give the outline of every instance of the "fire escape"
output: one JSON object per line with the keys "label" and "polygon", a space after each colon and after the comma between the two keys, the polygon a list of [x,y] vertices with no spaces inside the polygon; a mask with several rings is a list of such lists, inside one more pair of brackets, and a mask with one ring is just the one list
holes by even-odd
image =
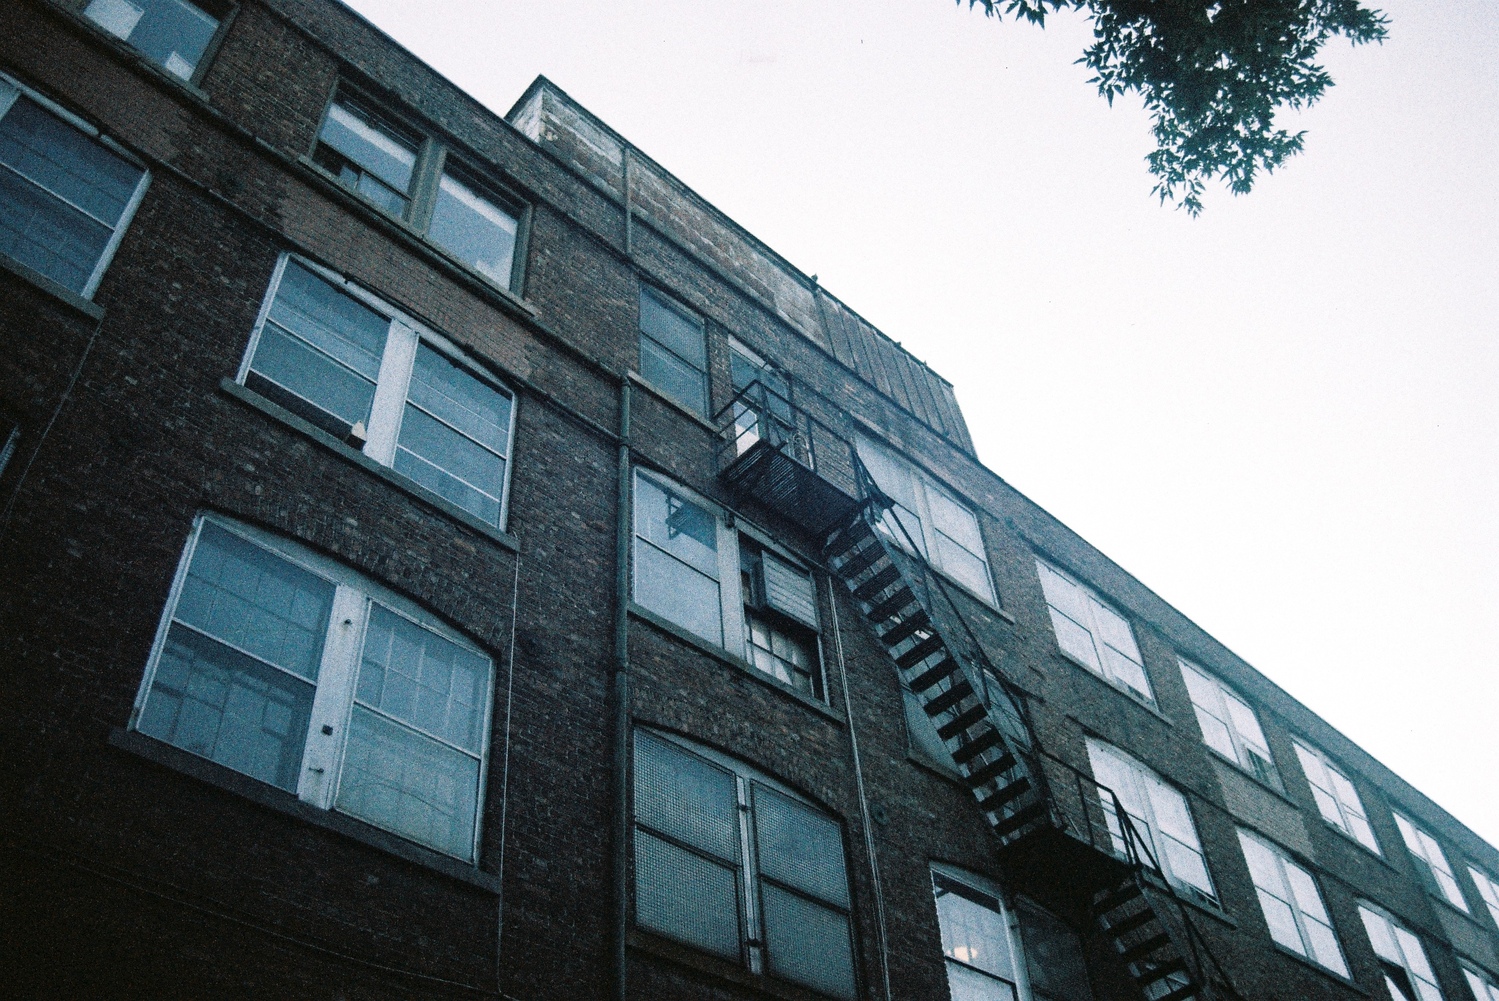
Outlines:
{"label": "fire escape", "polygon": [[844,582],[897,669],[901,682],[917,697],[997,839],[1002,864],[1020,889],[1077,920],[1086,920],[1106,936],[1145,1001],[1244,1001],[1206,945],[1187,903],[1165,875],[1148,837],[1135,826],[1115,792],[1046,750],[1035,737],[1023,694],[996,668],[962,610],[965,597],[954,595],[953,585],[933,568],[865,467],[852,442],[810,416],[785,395],[756,380],[743,388],[719,414],[719,476],[726,486],[794,522],[822,543],[824,561]]}

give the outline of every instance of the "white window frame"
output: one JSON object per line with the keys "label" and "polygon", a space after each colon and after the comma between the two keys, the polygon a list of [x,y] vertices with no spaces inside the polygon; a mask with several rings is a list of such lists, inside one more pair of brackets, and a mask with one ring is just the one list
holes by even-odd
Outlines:
{"label": "white window frame", "polygon": [[[710,645],[720,648],[751,665],[756,675],[819,702],[827,702],[826,666],[822,648],[822,626],[820,621],[800,623],[816,637],[811,645],[816,662],[812,667],[814,693],[806,693],[777,679],[754,666],[754,657],[749,648],[749,630],[741,571],[740,535],[747,535],[764,553],[810,578],[815,604],[820,605],[820,591],[814,574],[798,559],[770,540],[764,533],[753,530],[742,520],[734,518],[717,504],[666,476],[644,467],[634,467],[631,496],[631,600],[633,605]],[[637,483],[643,479],[703,509],[715,522],[716,561],[722,643],[700,636],[662,612],[641,603],[637,597],[638,547],[643,544],[661,551],[640,531]]]}
{"label": "white window frame", "polygon": [[[1014,989],[1016,1001],[1033,1001],[1027,958],[1025,954],[1017,910],[1009,905],[999,887],[989,880],[949,865],[933,862],[930,866],[934,897],[936,893],[938,879],[960,885],[971,893],[988,899],[981,903],[970,901],[998,915],[1005,935],[1005,941],[1002,945],[1009,959],[1014,981],[1007,981],[1002,977],[972,965],[948,952],[947,931],[941,925],[940,910],[937,915],[945,968],[955,963],[981,977]],[[957,997],[949,971],[947,975],[951,993]]]}
{"label": "white window frame", "polygon": [[[9,111],[15,97],[8,100],[4,92],[7,87],[15,89],[15,96],[24,96],[67,124],[81,131],[117,156],[142,170],[142,175],[117,222],[113,224],[111,235],[100,255],[87,283],[79,295],[85,299],[92,299],[150,185],[151,172],[141,160],[92,124],[10,75],[0,72],[0,118]],[[23,175],[16,174],[25,182],[39,188],[52,198],[80,212],[88,213]],[[89,215],[103,226],[103,221]]]}
{"label": "white window frame", "polygon": [[1471,877],[1496,927],[1499,928],[1499,882],[1482,870],[1470,864],[1468,868]]}
{"label": "white window frame", "polygon": [[[1125,769],[1133,785],[1132,789],[1114,789],[1128,813],[1130,805],[1126,797],[1132,798],[1143,815],[1130,817],[1137,827],[1145,827],[1140,833],[1147,841],[1155,862],[1172,885],[1203,902],[1218,906],[1218,898],[1215,885],[1188,798],[1178,788],[1162,779],[1156,772],[1120,748],[1089,737],[1086,744],[1095,780],[1103,787],[1107,787],[1093,762],[1100,756],[1108,756]],[[1180,839],[1164,833],[1151,795],[1154,788],[1179,800],[1189,822],[1194,843],[1189,845]],[[1163,839],[1168,837],[1199,856],[1209,885],[1204,887],[1190,881],[1173,871],[1168,854],[1162,849]],[[1100,804],[1111,823],[1110,832],[1116,853],[1126,855],[1123,826],[1114,815],[1113,803],[1100,787]]]}
{"label": "white window frame", "polygon": [[[1048,612],[1051,617],[1058,651],[1065,657],[1124,692],[1154,707],[1157,703],[1133,626],[1128,617],[1075,577],[1038,556],[1036,566]],[[1048,571],[1078,591],[1084,605],[1083,616],[1088,621],[1080,623],[1076,617],[1053,605],[1047,592],[1045,575]],[[1091,663],[1066,649],[1056,628],[1056,618],[1058,614],[1087,632],[1093,645],[1095,663]],[[1105,639],[1106,634],[1096,607],[1100,607],[1123,622],[1135,651],[1133,657]],[[1109,667],[1109,659],[1104,654],[1104,646],[1137,665],[1144,680],[1145,688],[1141,690]]]}
{"label": "white window frame", "polygon": [[1460,966],[1469,988],[1473,993],[1475,1001],[1499,1001],[1499,980],[1493,975],[1473,964],[1468,962],[1461,962]]}
{"label": "white window frame", "polygon": [[[783,783],[742,761],[672,733],[641,726],[635,732],[671,744],[732,774],[734,778],[738,817],[740,854],[738,878],[739,884],[740,960],[752,973],[770,975],[760,893],[762,880],[774,878],[761,874],[755,826],[753,784],[757,784],[821,814],[838,826],[844,852],[844,876],[849,878],[847,859],[847,830],[840,820],[824,808]],[[856,994],[859,976],[856,942],[858,931],[853,914],[852,885],[849,879],[849,903],[843,913],[848,917]],[[633,855],[636,829],[643,828],[653,837],[675,840],[669,833],[658,831],[638,820],[632,791],[631,816],[631,838]],[[635,746],[632,735],[631,753],[633,766]],[[632,907],[631,921],[639,922]],[[663,934],[642,924],[653,934]],[[833,909],[829,902],[823,901],[823,905]]]}
{"label": "white window frame", "polygon": [[1424,868],[1440,899],[1465,913],[1471,912],[1457,879],[1456,872],[1439,843],[1423,828],[1419,827],[1408,817],[1397,811],[1392,811],[1394,819],[1409,852]]}
{"label": "white window frame", "polygon": [[[868,467],[867,457],[873,454],[904,477],[917,509],[910,511],[916,521],[916,525],[907,525],[894,508],[884,514],[879,527],[900,549],[909,551],[906,534],[916,543],[920,556],[953,583],[991,607],[998,608],[998,602],[981,521],[974,509],[935,479],[892,449],[868,436],[860,435],[855,446]],[[932,508],[934,497],[953,505],[972,519],[982,548],[976,552],[938,527]],[[985,589],[981,592],[943,567],[939,537],[979,560],[982,566]],[[899,528],[886,525],[885,518],[894,518]]]}
{"label": "white window frame", "polygon": [[[1329,756],[1299,739],[1294,739],[1293,744],[1304,774],[1312,791],[1319,813],[1326,822],[1351,840],[1377,855],[1383,854],[1358,792],[1351,779]],[[1330,784],[1319,783],[1308,764],[1309,760],[1330,775]],[[1338,778],[1352,792],[1352,802],[1338,785]],[[1357,818],[1361,825],[1350,822],[1350,817]],[[1367,840],[1359,833],[1360,829],[1367,832]]]}
{"label": "white window frame", "polygon": [[[1282,787],[1278,771],[1257,713],[1250,703],[1218,678],[1185,658],[1178,657],[1178,663],[1184,677],[1206,746],[1229,759],[1250,775],[1278,789]],[[1204,714],[1219,723],[1227,733],[1230,741],[1230,755],[1212,743],[1208,737],[1209,727],[1203,720]],[[1235,704],[1247,717],[1256,732],[1252,735],[1246,734],[1234,712]],[[1200,691],[1191,684],[1193,676],[1209,691]],[[1208,704],[1199,701],[1200,694]]]}
{"label": "white window frame", "polygon": [[[430,613],[340,563],[272,533],[216,514],[198,514],[182,554],[131,712],[129,728],[135,730],[147,702],[204,524],[210,523],[335,586],[322,657],[314,687],[314,696],[295,796],[301,802],[318,810],[335,811],[368,621],[374,604],[487,660],[490,665],[478,753],[479,767],[473,833],[468,857],[452,856],[476,865],[482,838],[495,684],[494,659],[487,652]],[[392,831],[393,835],[440,854],[450,854]],[[380,826],[364,818],[348,814],[363,823]]]}
{"label": "white window frame", "polygon": [[[1280,847],[1253,832],[1240,828],[1238,834],[1267,925],[1274,941],[1305,959],[1345,979],[1350,979],[1350,974],[1340,941],[1320,889],[1311,873],[1296,862]],[[1276,927],[1270,918],[1270,908],[1264,900],[1267,895],[1290,911],[1298,938],[1298,943],[1283,942],[1276,934]],[[1321,925],[1331,937],[1336,965],[1318,953],[1316,941],[1310,929],[1312,925]],[[1256,872],[1248,842],[1253,842],[1270,856],[1275,866],[1274,874],[1263,874]],[[1292,873],[1298,874],[1315,898],[1315,905],[1322,912],[1320,917],[1307,911],[1310,901],[1302,901]],[[1266,886],[1265,875],[1276,882],[1276,886]]]}
{"label": "white window frame", "polygon": [[[1359,913],[1378,960],[1402,968],[1417,993],[1416,1001],[1443,1001],[1443,996],[1423,946],[1417,936],[1377,905],[1365,900],[1358,903]],[[1388,975],[1384,974],[1392,1001],[1403,1001],[1403,995],[1388,981]],[[1380,938],[1387,940],[1391,948],[1381,951]],[[1382,935],[1376,935],[1372,929],[1383,926]]]}
{"label": "white window frame", "polygon": [[[521,398],[514,390],[479,367],[450,341],[343,275],[298,255],[281,254],[266,292],[235,379],[239,385],[246,386],[254,358],[288,264],[291,260],[390,321],[363,445],[350,445],[424,493],[436,492],[397,471],[394,466],[401,425],[419,345],[425,344],[461,369],[510,401],[510,419],[506,442],[505,465],[496,528],[504,532],[508,522],[511,479],[513,475],[515,438]],[[480,515],[443,498],[444,502],[489,525]]]}

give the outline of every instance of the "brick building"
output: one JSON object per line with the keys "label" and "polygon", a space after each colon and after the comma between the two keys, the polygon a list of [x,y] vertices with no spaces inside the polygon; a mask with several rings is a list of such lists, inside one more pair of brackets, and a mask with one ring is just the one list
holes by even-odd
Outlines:
{"label": "brick building", "polygon": [[13,997],[839,999],[1401,999],[1499,1000],[1499,854],[978,462],[950,385],[542,78],[500,119],[333,0],[11,0],[0,11],[0,624],[4,636],[3,888],[7,991]]}

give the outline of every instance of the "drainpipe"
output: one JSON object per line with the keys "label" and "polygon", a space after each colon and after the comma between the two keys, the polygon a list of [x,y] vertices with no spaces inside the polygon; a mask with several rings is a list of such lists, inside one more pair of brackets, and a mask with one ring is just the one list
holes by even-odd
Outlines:
{"label": "drainpipe", "polygon": [[618,1001],[625,1001],[627,982],[626,932],[628,925],[628,877],[630,746],[630,671],[628,645],[628,610],[630,598],[629,558],[632,527],[632,498],[630,440],[631,384],[622,379],[619,412],[616,565],[616,604],[614,650],[614,805],[613,855],[614,923],[613,961],[615,979],[613,997]]}

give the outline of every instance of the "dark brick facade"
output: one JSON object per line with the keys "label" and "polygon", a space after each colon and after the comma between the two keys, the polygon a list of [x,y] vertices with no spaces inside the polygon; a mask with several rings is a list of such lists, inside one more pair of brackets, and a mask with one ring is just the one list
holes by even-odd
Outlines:
{"label": "dark brick facade", "polygon": [[[713,410],[730,400],[729,336],[785,366],[807,412],[844,436],[875,435],[912,458],[978,513],[1000,608],[960,598],[977,639],[1027,701],[1046,750],[1086,772],[1088,736],[1125,748],[1187,794],[1222,908],[1199,908],[1193,919],[1247,998],[1362,999],[1385,990],[1355,902],[1373,900],[1421,935],[1448,999],[1467,998],[1457,959],[1499,970],[1499,932],[1467,876],[1468,865],[1499,873],[1497,853],[976,461],[949,385],[543,80],[502,120],[332,0],[243,0],[194,86],[175,81],[81,18],[82,1],[16,0],[0,8],[0,69],[112,136],[150,169],[151,185],[97,291],[84,302],[7,260],[0,272],[0,412],[20,422],[19,449],[0,477],[0,705],[5,705],[0,873],[8,997],[507,998],[529,1001],[614,997],[614,942],[625,935],[627,997],[660,1001],[816,995],[613,921],[615,627],[627,618],[632,720],[712,746],[800,791],[843,823],[861,997],[906,999],[947,996],[929,863],[949,863],[1009,886],[1037,878],[998,865],[993,834],[965,788],[912,748],[897,672],[845,587],[819,571],[827,700],[816,704],[617,602],[621,396],[630,396],[629,456],[719,503],[816,566],[819,546],[784,515],[728,493],[718,480],[714,428],[661,397],[638,377],[638,290],[658,286],[705,317]],[[126,729],[185,541],[199,512],[218,512],[321,552],[447,621],[493,657],[497,680],[479,863],[468,867],[356,822],[301,807],[290,797]],[[509,515],[503,532],[485,528],[233,383],[280,254],[294,252],[346,275],[442,333],[518,394]],[[521,285],[500,290],[338,186],[308,160],[326,105],[339,81],[363,87],[526,205]],[[1317,877],[1353,976],[1349,984],[1272,945],[1236,835],[1242,825],[1284,846]],[[1038,554],[1079,578],[1131,620],[1158,705],[1144,707],[1059,652],[1035,566]],[[1252,779],[1204,747],[1176,655],[1197,661],[1255,703],[1285,790]],[[1324,750],[1355,780],[1383,850],[1379,858],[1322,822],[1290,742],[1294,735]],[[1426,890],[1390,816],[1396,807],[1441,840],[1469,900],[1465,916]],[[1080,926],[1096,999],[1139,996],[1104,939]]]}

